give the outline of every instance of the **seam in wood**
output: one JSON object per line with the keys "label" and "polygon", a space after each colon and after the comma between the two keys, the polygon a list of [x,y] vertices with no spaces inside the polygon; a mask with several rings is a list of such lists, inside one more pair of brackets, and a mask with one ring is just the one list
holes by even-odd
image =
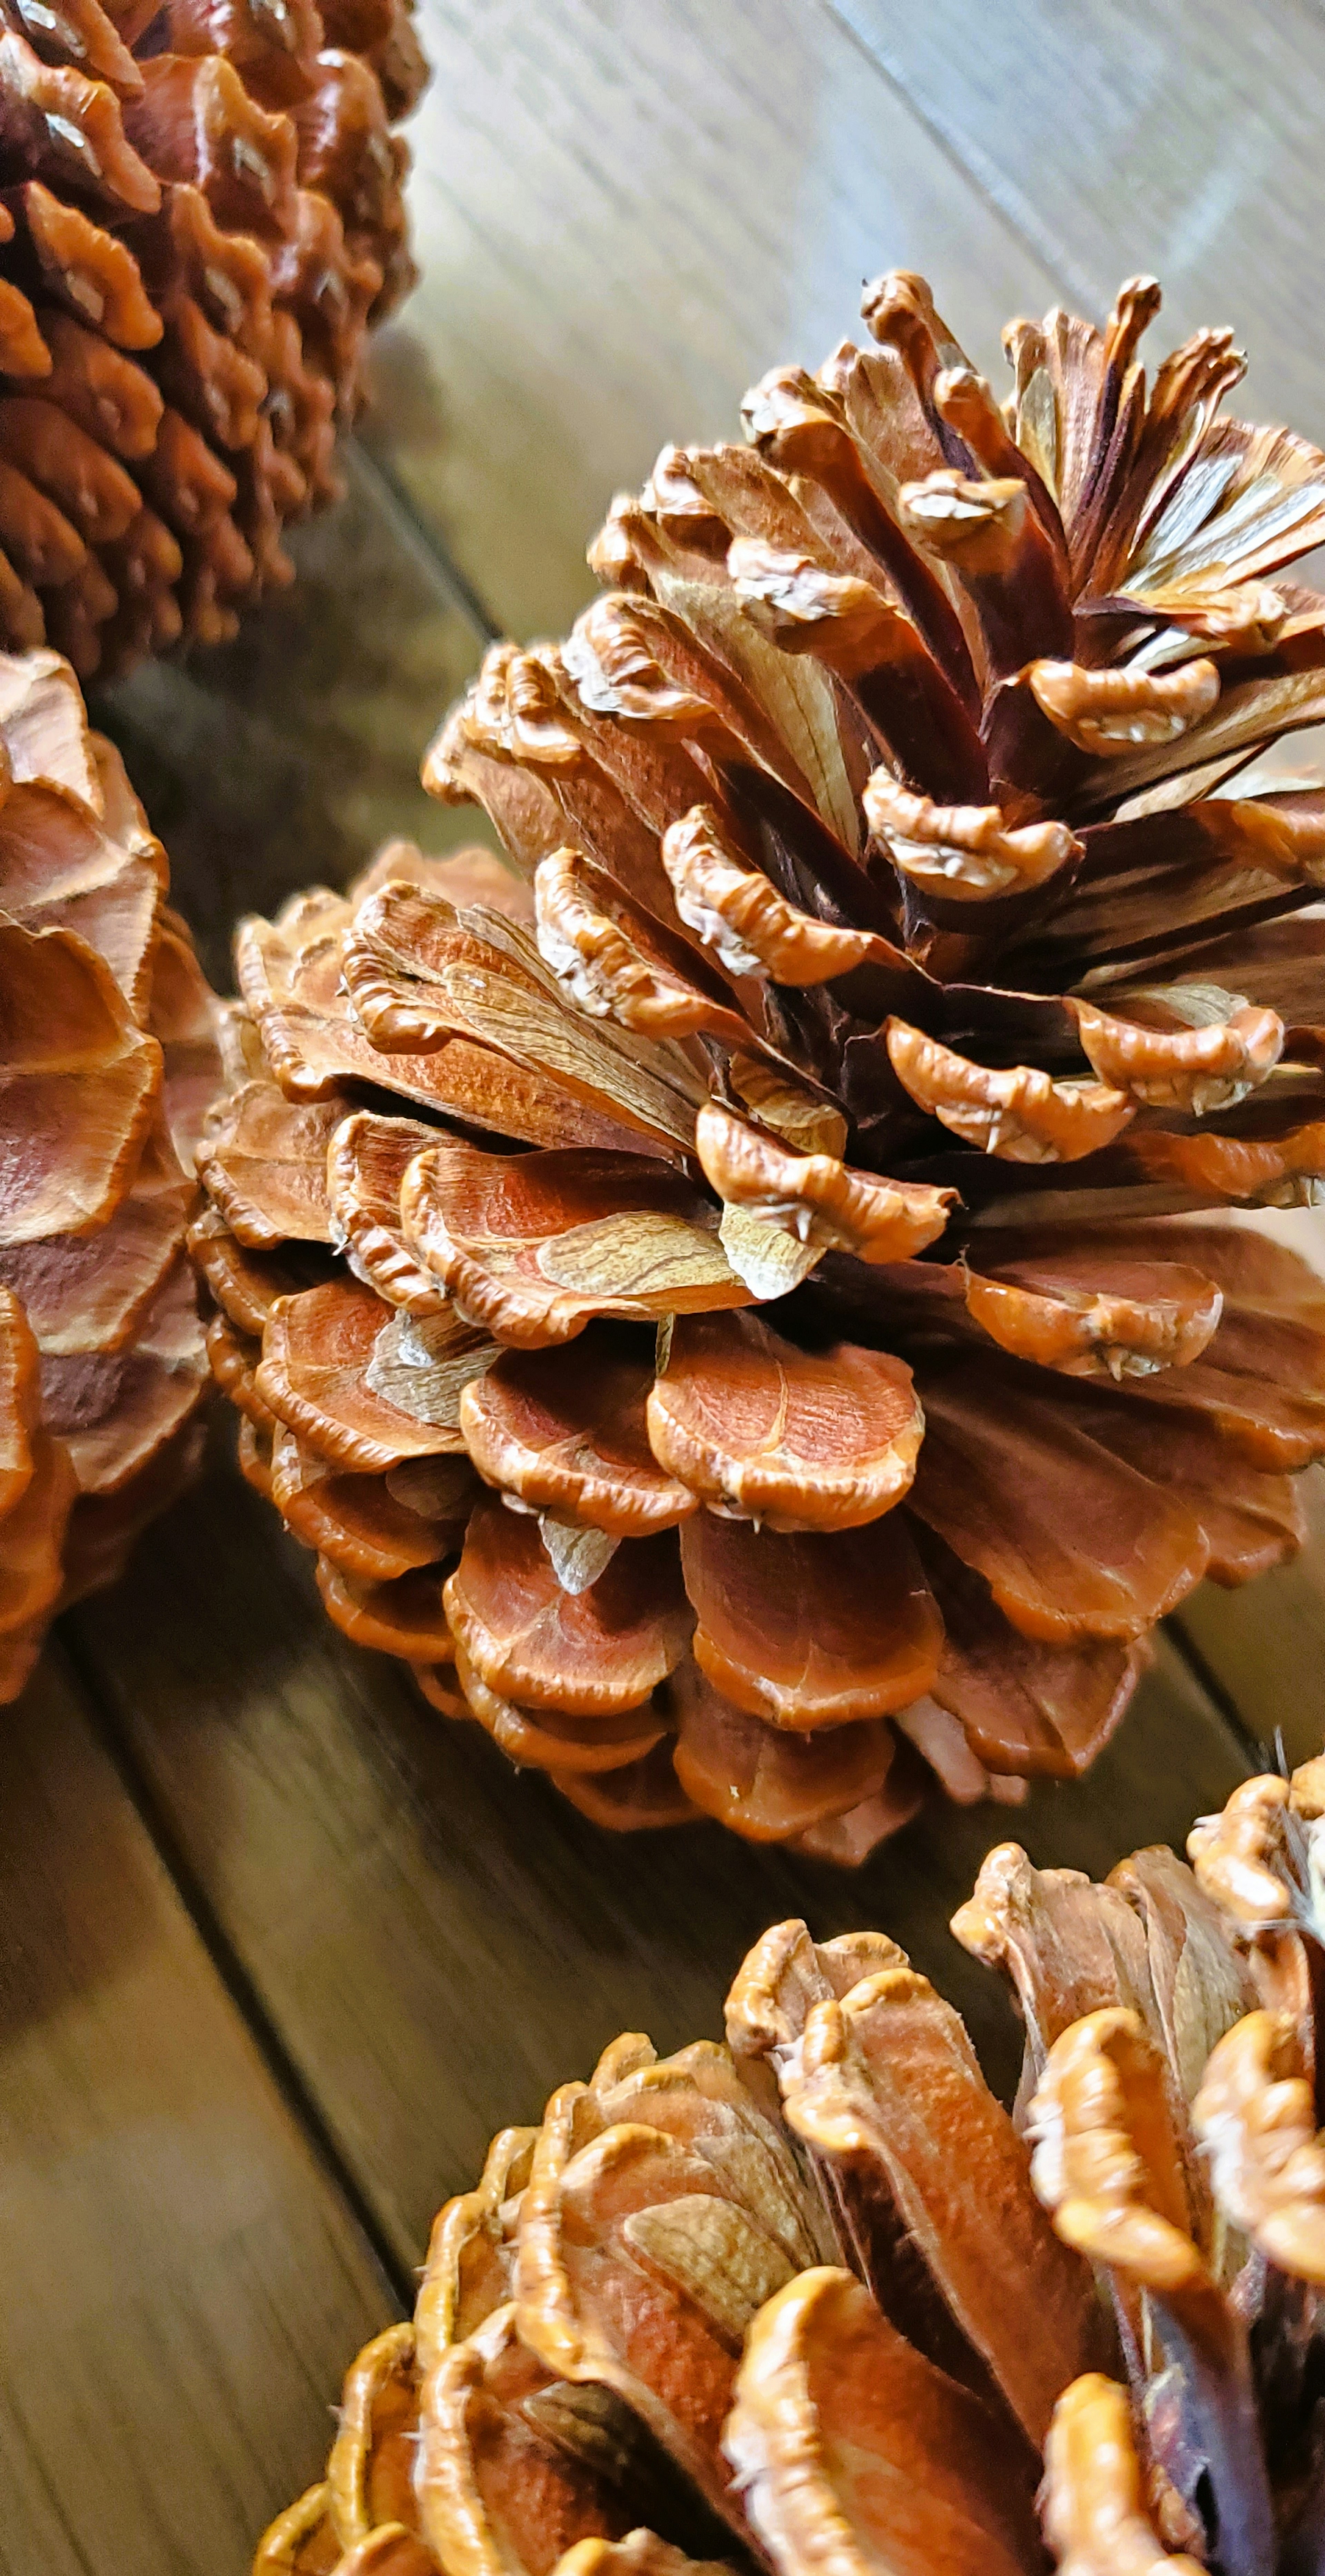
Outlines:
{"label": "seam in wood", "polygon": [[106,1753],[226,1993],[243,2022],[267,2072],[321,2172],[346,2209],[403,2314],[411,2314],[417,2290],[415,2273],[399,2256],[307,2078],[303,2075],[260,1991],[230,1939],[206,1889],[180,1841],[134,1748],[71,1612],[59,1621],[53,1633],[53,1650],[61,1654],[80,1695],[89,1726]]}
{"label": "seam in wood", "polygon": [[412,554],[432,583],[444,590],[448,604],[464,618],[484,645],[498,641],[504,630],[497,624],[479,593],[459,568],[441,538],[419,512],[397,473],[356,433],[347,443],[353,453],[353,462],[408,552]]}
{"label": "seam in wood", "polygon": [[1231,1737],[1249,1775],[1276,1767],[1268,1748],[1252,1731],[1244,1720],[1233,1696],[1178,1617],[1171,1617],[1163,1623],[1165,1634],[1190,1676],[1202,1691]]}
{"label": "seam in wood", "polygon": [[1005,186],[995,166],[977,151],[973,158],[916,95],[899,70],[877,51],[869,36],[857,25],[846,0],[820,0],[820,4],[912,117],[953,170],[981,197],[991,212],[1081,309],[1090,309],[1098,302],[1100,287],[1065,258],[1062,243],[1027,220],[1027,209],[1015,190]]}

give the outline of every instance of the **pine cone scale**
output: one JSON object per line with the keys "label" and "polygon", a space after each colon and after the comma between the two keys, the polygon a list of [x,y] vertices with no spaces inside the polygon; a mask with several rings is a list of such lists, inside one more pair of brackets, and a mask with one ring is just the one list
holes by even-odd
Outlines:
{"label": "pine cone scale", "polygon": [[21,1688],[54,1608],[117,1572],[141,1525],[179,1489],[197,1461],[197,1414],[207,1377],[193,1275],[183,1253],[198,1125],[220,1075],[208,996],[183,928],[166,907],[167,867],[110,745],[90,734],[72,670],[50,652],[0,660],[0,724],[6,791],[0,803],[0,1017],[6,1062],[0,1088],[0,1302],[9,1367],[0,1389],[0,1500],[0,1698]]}

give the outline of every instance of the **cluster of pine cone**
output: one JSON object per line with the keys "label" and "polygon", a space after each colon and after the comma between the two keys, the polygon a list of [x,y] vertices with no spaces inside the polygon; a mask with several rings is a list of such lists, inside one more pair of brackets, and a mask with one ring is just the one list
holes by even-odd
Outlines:
{"label": "cluster of pine cone", "polygon": [[[326,1608],[350,1637],[404,1658],[438,1708],[475,1721],[595,1819],[629,1827],[714,1815],[740,1834],[855,1863],[933,1792],[1016,1801],[1029,1778],[1086,1769],[1127,1706],[1156,1624],[1206,1574],[1238,1584],[1299,1545],[1298,1473],[1325,1452],[1325,1288],[1309,1265],[1235,1213],[1308,1201],[1325,1166],[1325,789],[1250,767],[1282,735],[1325,718],[1325,602],[1283,572],[1325,535],[1325,456],[1295,435],[1218,417],[1242,366],[1226,332],[1203,332],[1146,376],[1138,351],[1159,293],[1132,280],[1103,332],[1058,313],[1009,329],[1015,391],[1002,411],[914,277],[891,276],[866,294],[869,347],[840,346],[817,375],[778,368],[746,400],[747,445],[665,450],[641,495],[619,497],[591,557],[609,588],[560,645],[496,646],[430,752],[425,778],[445,800],[483,805],[507,849],[439,861],[394,844],[346,896],[320,887],[238,931],[239,1003],[184,1011],[194,1086],[149,1252],[144,1213],[171,1056],[160,979],[188,954],[160,913],[161,862],[106,753],[86,750],[74,675],[49,652],[11,663],[0,903],[60,988],[34,1020],[21,958],[3,994],[17,1070],[0,1097],[0,1233],[12,1301],[10,1528],[40,1524],[40,1567],[5,1615],[25,1654],[66,1579],[43,1442],[65,1440],[85,1502],[112,1491],[101,1425],[141,1366],[185,1419],[185,1362],[161,1353],[158,1296],[183,1297],[182,1226],[203,1285],[211,1368],[244,1415],[241,1463],[315,1553]],[[224,56],[145,55],[145,95],[159,95],[239,94]],[[205,1203],[186,1210],[182,1183],[196,1142]],[[172,178],[170,222],[203,198]]]}
{"label": "cluster of pine cone", "polygon": [[[769,376],[747,400],[748,446],[665,450],[643,493],[618,499],[592,558],[611,588],[560,645],[497,646],[428,758],[435,791],[487,809],[513,863],[389,847],[346,896],[318,887],[238,934],[239,1003],[216,1004],[166,898],[166,863],[112,748],[89,730],[76,672],[227,623],[235,598],[281,574],[280,522],[327,488],[332,417],[352,407],[362,325],[403,282],[396,113],[421,73],[401,0],[217,0],[210,14],[21,0],[0,42],[0,341],[15,393],[0,408],[0,720],[0,1698],[18,1690],[57,1604],[102,1579],[194,1464],[206,1356],[243,1415],[241,1463],[313,1549],[330,1615],[608,1823],[718,1816],[746,1836],[858,1861],[937,1784],[961,1800],[1084,1769],[1121,1716],[1158,1620],[1206,1574],[1239,1583],[1299,1544],[1295,1476],[1325,1452],[1325,1286],[1238,1212],[1309,1202],[1325,1168],[1325,787],[1251,767],[1284,733],[1325,720],[1325,603],[1282,569],[1325,537],[1325,455],[1290,434],[1217,418],[1242,363],[1218,331],[1141,370],[1154,284],[1132,280],[1102,333],[1059,313],[1008,333],[1016,390],[1000,410],[913,277],[867,292],[871,347]],[[440,2214],[414,2319],[376,2339],[352,2370],[328,2471],[260,2544],[258,2576],[1041,2576],[1046,2543],[1067,2576],[1306,2576],[1323,2532],[1325,1760],[1249,1782],[1174,1855],[1140,1851],[1101,1887],[999,1848],[952,1928],[1011,1981],[1026,2023],[1027,2071],[1012,2115],[988,2091],[959,2018],[883,1935],[766,1934],[729,1997],[727,2048],[620,2038]]]}

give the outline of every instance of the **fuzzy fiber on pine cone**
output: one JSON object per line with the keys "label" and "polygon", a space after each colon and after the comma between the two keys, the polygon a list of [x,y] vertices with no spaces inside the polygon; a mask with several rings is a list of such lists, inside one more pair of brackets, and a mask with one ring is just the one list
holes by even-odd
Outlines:
{"label": "fuzzy fiber on pine cone", "polygon": [[184,1233],[195,1192],[193,1161],[200,1120],[220,1076],[208,995],[185,926],[167,906],[168,867],[111,744],[90,731],[75,675],[54,653],[0,657],[0,1702],[20,1690],[56,1608],[116,1575],[141,1528],[181,1487],[196,1464],[207,1369]]}
{"label": "fuzzy fiber on pine cone", "polygon": [[1005,417],[909,275],[868,290],[869,346],[769,376],[746,400],[747,446],[665,450],[642,496],[618,499],[591,559],[613,585],[560,645],[494,647],[424,772],[439,796],[486,806],[523,883],[480,854],[437,863],[395,846],[345,898],[318,891],[240,930],[232,1086],[202,1166],[213,1207],[195,1243],[215,1303],[213,1362],[246,1414],[245,1463],[318,1556],[326,1606],[349,1634],[410,1659],[441,1708],[463,1708],[594,1817],[627,1826],[712,1814],[742,1833],[856,1861],[938,1781],[959,1800],[1085,1769],[1128,1704],[1154,1624],[1206,1574],[1238,1584],[1299,1544],[1295,1475],[1325,1449],[1325,1288],[1305,1262],[1232,1213],[1306,1203],[1325,1168],[1325,788],[1247,773],[1281,734],[1325,718],[1325,606],[1281,570],[1325,534],[1325,458],[1298,437],[1217,417],[1242,367],[1227,332],[1205,332],[1145,376],[1136,351],[1158,290],[1132,281],[1103,333],[1059,313],[1008,330],[1016,387]]}
{"label": "fuzzy fiber on pine cone", "polygon": [[409,155],[390,127],[416,103],[427,74],[405,0],[59,0],[56,8],[15,0],[0,41],[0,646],[56,645],[82,675],[113,672],[185,635],[214,643],[234,633],[238,605],[293,577],[281,528],[339,493],[332,459],[336,425],[355,415],[366,331],[412,283],[402,185]]}
{"label": "fuzzy fiber on pine cone", "polygon": [[617,2038],[588,2080],[554,2092],[539,2127],[503,2130],[475,2189],[449,2202],[435,2221],[414,2317],[371,2342],[348,2374],[327,2476],[274,2524],[257,2551],[261,2576],[684,2576],[697,2565],[786,2576],[1033,2576],[1053,2561],[1072,2576],[1284,2575],[1317,2564],[1325,2481],[1319,2401],[1319,2291],[1325,2284],[1325,2137],[1317,2134],[1324,1759],[1293,1775],[1252,1780],[1190,1836],[1191,1869],[1162,1847],[1137,1852],[1098,1886],[1076,1871],[1037,1871],[1015,1843],[992,1851],[953,1932],[1012,1985],[1026,2025],[1025,2076],[1012,2117],[988,2090],[960,2017],[884,1935],[861,1932],[817,1946],[801,1921],[773,1927],[745,1961],[727,2002],[727,2047],[701,2041],[660,2062],[646,2037]]}

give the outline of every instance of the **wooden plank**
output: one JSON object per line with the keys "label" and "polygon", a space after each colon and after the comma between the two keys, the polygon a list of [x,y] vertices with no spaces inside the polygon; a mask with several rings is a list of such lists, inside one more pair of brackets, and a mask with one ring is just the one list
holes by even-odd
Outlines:
{"label": "wooden plank", "polygon": [[644,2027],[664,2049],[720,2028],[722,1996],[746,1947],[771,1920],[804,1913],[820,1936],[867,1922],[889,1929],[967,2010],[997,2079],[1010,2083],[1020,2048],[996,1982],[958,1952],[945,1927],[989,1845],[1014,1833],[1039,1857],[1103,1871],[1138,1842],[1183,1836],[1192,1815],[1220,1801],[1243,1769],[1236,1742],[1166,1648],[1126,1725],[1087,1783],[1042,1787],[1023,1810],[937,1808],[854,1876],[740,1843],[714,1826],[615,1838],[584,1822],[537,1774],[516,1775],[476,1728],[438,1718],[419,1701],[401,1668],[344,1645],[316,1607],[305,1559],[256,1498],[221,1469],[160,1527],[119,1591],[75,1613],[78,1646],[219,1920],[400,2259],[415,2262],[438,2200],[473,2177],[490,2133],[506,2121],[535,2118],[555,2081],[587,2070],[604,2041],[622,2027]]}
{"label": "wooden plank", "polygon": [[411,200],[424,283],[375,347],[379,405],[363,426],[502,627],[518,635],[562,631],[593,589],[583,555],[615,488],[640,484],[663,441],[739,436],[738,403],[746,386],[779,360],[815,365],[856,322],[862,280],[893,264],[928,267],[982,362],[994,365],[1004,315],[1053,300],[1059,272],[991,209],[820,0],[663,0],[627,10],[574,0],[538,12],[521,0],[421,0],[419,22],[435,78],[410,133],[416,158]]}
{"label": "wooden plank", "polygon": [[[1073,299],[1102,315],[1124,275],[1149,270],[1161,276],[1174,342],[1202,325],[1231,322],[1250,348],[1249,417],[1282,418],[1318,437],[1325,431],[1325,358],[1314,326],[1325,181],[1318,141],[1325,112],[1325,17],[1301,0],[1251,12],[1229,0],[1074,0],[1017,0],[993,10],[982,0],[933,0],[926,9],[899,9],[892,0],[829,0],[834,14],[1026,242],[1062,276]],[[931,272],[943,298],[950,292],[947,273]]]}
{"label": "wooden plank", "polygon": [[290,534],[299,578],[248,615],[232,646],[144,667],[112,688],[90,693],[94,717],[117,741],[171,859],[175,899],[191,920],[208,972],[221,990],[231,989],[230,936],[235,919],[255,907],[271,913],[287,895],[316,882],[341,886],[383,838],[401,833],[435,852],[489,834],[479,818],[453,814],[425,795],[418,777],[422,756],[446,707],[476,666],[483,636],[380,486],[374,467],[349,445],[342,455],[349,489],[344,504]]}
{"label": "wooden plank", "polygon": [[348,2211],[316,2166],[170,1883],[54,1651],[0,1732],[0,2570],[21,2576],[238,2576],[266,2519],[314,2476],[327,2446],[327,2401],[355,2346],[393,2313],[391,2296]]}

